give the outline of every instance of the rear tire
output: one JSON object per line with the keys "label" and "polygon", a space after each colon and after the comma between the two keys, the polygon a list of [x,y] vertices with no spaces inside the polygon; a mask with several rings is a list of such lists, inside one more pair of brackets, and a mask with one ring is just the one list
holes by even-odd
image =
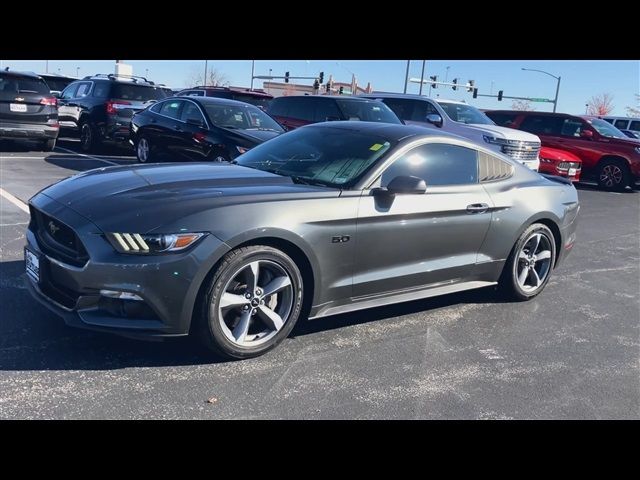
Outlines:
{"label": "rear tire", "polygon": [[273,247],[258,245],[232,250],[224,256],[212,277],[207,281],[198,310],[199,315],[196,319],[198,336],[208,348],[225,357],[235,359],[244,359],[259,356],[274,348],[289,335],[300,315],[303,303],[303,279],[295,262],[283,252]]}
{"label": "rear tire", "polygon": [[52,152],[55,147],[56,143],[56,139],[48,139],[41,142],[41,150],[47,152]]}
{"label": "rear tire", "polygon": [[505,264],[499,283],[500,288],[507,297],[519,301],[529,300],[541,293],[548,282],[556,259],[556,246],[553,233],[545,224],[535,223],[530,226],[523,232],[514,246]]}
{"label": "rear tire", "polygon": [[613,158],[601,161],[598,171],[598,184],[600,188],[615,191],[621,191],[631,184],[631,174],[627,164],[622,160]]}
{"label": "rear tire", "polygon": [[80,126],[80,147],[83,152],[88,153],[95,152],[99,147],[101,143],[100,141],[98,129],[89,121],[84,121]]}

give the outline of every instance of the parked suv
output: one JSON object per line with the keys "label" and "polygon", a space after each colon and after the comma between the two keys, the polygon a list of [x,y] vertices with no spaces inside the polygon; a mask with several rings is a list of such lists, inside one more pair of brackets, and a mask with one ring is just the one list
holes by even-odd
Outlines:
{"label": "parked suv", "polygon": [[179,91],[176,96],[199,96],[224,98],[243,102],[251,104],[261,108],[266,109],[273,97],[273,96],[263,91],[236,87],[208,86],[199,86]]}
{"label": "parked suv", "polygon": [[640,147],[636,141],[628,138],[611,124],[602,119],[589,116],[577,116],[559,113],[528,112],[516,111],[490,111],[485,113],[498,124],[527,131],[539,135],[543,146],[565,150],[579,157],[582,161],[582,176],[596,176],[599,185],[603,188],[614,190],[621,190],[633,184],[640,176]]}
{"label": "parked suv", "polygon": [[104,142],[128,142],[131,119],[134,113],[167,96],[163,88],[141,77],[110,74],[97,74],[72,83],[63,91],[59,99],[59,114],[61,128],[70,128],[79,133],[82,150],[86,152],[94,151]]}
{"label": "parked suv", "polygon": [[601,118],[606,121],[612,124],[618,129],[622,131],[627,130],[639,135],[640,135],[640,118],[620,117],[602,116]]}
{"label": "parked suv", "polygon": [[0,140],[37,140],[43,151],[50,151],[54,149],[59,130],[57,100],[50,92],[49,88],[42,78],[35,74],[31,73],[10,71],[6,69],[0,72]]}
{"label": "parked suv", "polygon": [[45,81],[49,88],[51,93],[55,96],[58,97],[63,90],[71,83],[79,79],[56,74],[51,74],[47,73],[38,75]]}
{"label": "parked suv", "polygon": [[464,137],[502,153],[522,163],[536,172],[539,168],[539,152],[541,144],[540,139],[533,135],[498,126],[482,112],[476,108],[463,102],[448,100],[435,100],[418,95],[386,93],[374,93],[363,96],[382,101],[394,111],[399,118],[409,124],[414,124]]}
{"label": "parked suv", "polygon": [[308,124],[327,121],[352,120],[401,124],[401,120],[387,106],[380,102],[360,97],[353,97],[309,95],[305,96],[290,96],[274,98],[266,111],[289,130]]}

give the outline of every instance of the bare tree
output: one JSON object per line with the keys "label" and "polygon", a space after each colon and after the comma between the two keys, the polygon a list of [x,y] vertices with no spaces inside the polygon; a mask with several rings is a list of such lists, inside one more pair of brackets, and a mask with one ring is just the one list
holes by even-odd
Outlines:
{"label": "bare tree", "polygon": [[610,114],[614,110],[613,101],[613,95],[607,93],[603,93],[598,95],[593,96],[588,102],[588,107],[587,114],[592,115],[601,116]]}
{"label": "bare tree", "polygon": [[[225,74],[212,67],[207,73],[208,79],[206,83],[207,86],[228,86],[229,82]],[[187,87],[205,85],[204,78],[204,70],[193,66],[186,80]]]}
{"label": "bare tree", "polygon": [[626,107],[627,114],[631,117],[640,117],[640,95],[636,94],[637,107]]}
{"label": "bare tree", "polygon": [[527,100],[514,100],[512,103],[512,110],[525,111],[533,111],[536,109],[535,108],[531,106],[531,102]]}

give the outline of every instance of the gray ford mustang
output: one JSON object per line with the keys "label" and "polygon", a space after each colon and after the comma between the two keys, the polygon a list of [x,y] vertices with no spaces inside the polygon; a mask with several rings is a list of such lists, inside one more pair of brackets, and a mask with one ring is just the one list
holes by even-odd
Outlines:
{"label": "gray ford mustang", "polygon": [[63,317],[69,325],[139,337],[169,337],[196,333],[214,350],[228,357],[245,358],[262,354],[286,338],[300,317],[313,318],[498,284],[516,300],[527,300],[542,292],[552,271],[573,247],[579,205],[576,189],[564,179],[543,176],[503,156],[462,138],[433,134],[421,127],[361,122],[329,122],[300,128],[255,147],[231,164],[163,164],[102,168],[82,173],[45,188],[30,200],[31,217],[25,250],[28,285],[35,298]]}

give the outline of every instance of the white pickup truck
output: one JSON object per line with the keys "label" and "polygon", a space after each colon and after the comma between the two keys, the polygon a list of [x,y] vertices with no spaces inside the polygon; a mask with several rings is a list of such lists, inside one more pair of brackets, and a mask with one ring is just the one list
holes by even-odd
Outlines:
{"label": "white pickup truck", "polygon": [[536,171],[539,169],[539,153],[541,142],[538,136],[526,132],[509,128],[498,126],[482,112],[476,108],[463,102],[450,100],[436,100],[417,95],[386,93],[373,93],[362,96],[384,102],[402,120],[407,124],[415,124],[458,135],[487,146],[492,149],[504,154]]}

